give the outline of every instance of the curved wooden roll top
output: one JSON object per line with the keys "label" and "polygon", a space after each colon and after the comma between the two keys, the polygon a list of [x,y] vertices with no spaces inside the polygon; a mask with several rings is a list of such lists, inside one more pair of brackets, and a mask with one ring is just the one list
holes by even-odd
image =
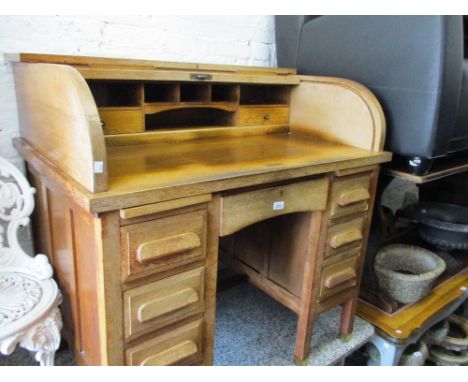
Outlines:
{"label": "curved wooden roll top", "polygon": [[19,110],[20,128],[22,136],[33,147],[69,176],[93,193],[107,190],[107,174],[106,149],[97,108],[90,90],[86,82],[77,70],[71,66],[51,64],[33,64],[18,63],[14,64],[15,84]]}
{"label": "curved wooden roll top", "polygon": [[[31,146],[54,166],[92,193],[106,193],[95,198],[114,198],[108,203],[93,202],[92,212],[112,209],[118,199],[125,199],[129,192],[173,187],[205,182],[226,181],[226,185],[217,185],[218,192],[229,188],[230,178],[296,169],[315,167],[330,171],[357,165],[350,162],[362,158],[368,165],[388,161],[391,154],[382,152],[385,132],[385,121],[381,107],[372,93],[360,84],[344,79],[296,75],[295,71],[282,68],[253,68],[232,66],[165,63],[146,61],[46,55],[21,54],[7,58],[13,61],[22,139],[16,146],[26,158],[29,154],[25,147]],[[143,204],[170,200],[175,195],[159,197],[153,194]],[[350,200],[362,200],[367,195],[349,195]],[[202,193],[215,192],[208,186]],[[176,197],[193,196],[178,193]],[[132,207],[124,202],[119,207]]]}
{"label": "curved wooden roll top", "polygon": [[382,151],[384,146],[386,125],[383,111],[377,99],[367,88],[353,81],[337,78],[302,76],[300,86],[295,87],[291,94],[290,117],[290,127],[292,132],[317,135],[327,140],[338,142],[354,147],[376,152]]}

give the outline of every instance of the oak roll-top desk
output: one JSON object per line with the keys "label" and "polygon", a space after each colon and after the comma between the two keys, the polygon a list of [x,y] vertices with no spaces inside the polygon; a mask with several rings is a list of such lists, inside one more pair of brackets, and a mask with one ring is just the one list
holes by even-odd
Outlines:
{"label": "oak roll-top desk", "polygon": [[315,315],[343,303],[340,333],[345,337],[351,333],[380,162],[390,161],[391,154],[382,150],[386,128],[382,111],[374,96],[361,85],[342,79],[296,75],[293,69],[245,67],[50,55],[18,54],[7,56],[13,62],[21,131],[14,144],[27,163],[29,180],[37,190],[35,233],[37,249],[49,255],[65,298],[62,307],[67,339],[73,346],[77,363],[85,365],[129,365],[212,364],[213,354],[218,259],[246,275],[251,282],[298,315],[295,355],[297,361],[307,358]]}

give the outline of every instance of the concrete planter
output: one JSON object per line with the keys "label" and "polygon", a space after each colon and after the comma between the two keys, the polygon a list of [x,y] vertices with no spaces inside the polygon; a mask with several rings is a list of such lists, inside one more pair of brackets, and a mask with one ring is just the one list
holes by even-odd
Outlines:
{"label": "concrete planter", "polygon": [[468,365],[468,351],[460,352],[449,350],[439,346],[434,346],[430,348],[429,353],[428,359],[435,363],[436,365],[441,366],[459,366]]}
{"label": "concrete planter", "polygon": [[448,320],[450,324],[450,329],[447,335],[443,340],[441,344],[445,349],[462,352],[468,350],[468,320],[460,316],[455,315],[451,315]]}
{"label": "concrete planter", "polygon": [[445,338],[449,332],[449,323],[447,320],[443,320],[429,329],[424,335],[421,339],[428,345],[440,345]]}
{"label": "concrete planter", "polygon": [[428,356],[428,349],[426,345],[423,341],[420,341],[415,344],[409,346],[403,353],[400,359],[399,366],[423,366]]}
{"label": "concrete planter", "polygon": [[440,257],[429,251],[419,247],[401,244],[395,244],[382,247],[379,251],[375,259],[374,267],[380,290],[384,294],[400,303],[405,304],[414,303],[425,297],[430,291],[437,278],[445,271],[445,263]]}

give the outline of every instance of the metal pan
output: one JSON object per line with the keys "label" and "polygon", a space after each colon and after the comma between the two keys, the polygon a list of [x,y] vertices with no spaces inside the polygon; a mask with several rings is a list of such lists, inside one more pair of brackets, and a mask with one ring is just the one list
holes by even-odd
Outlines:
{"label": "metal pan", "polygon": [[411,205],[404,209],[401,215],[408,219],[412,223],[418,224],[418,232],[424,240],[440,249],[447,250],[468,250],[468,208],[466,207],[448,203],[424,202]]}

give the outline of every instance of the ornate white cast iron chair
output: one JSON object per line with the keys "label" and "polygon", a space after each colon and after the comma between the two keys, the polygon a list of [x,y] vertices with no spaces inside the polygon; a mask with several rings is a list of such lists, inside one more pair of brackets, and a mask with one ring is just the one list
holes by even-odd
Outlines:
{"label": "ornate white cast iron chair", "polygon": [[62,321],[58,306],[61,301],[61,295],[56,283],[52,278],[53,271],[46,256],[41,254],[32,257],[25,253],[19,244],[17,236],[19,227],[28,225],[30,215],[34,208],[34,197],[35,189],[31,187],[20,171],[5,159],[0,158],[0,352],[5,355],[11,354],[18,344],[32,352],[36,352],[35,359],[42,365],[53,365],[55,353],[60,343],[60,331],[62,327]]}

